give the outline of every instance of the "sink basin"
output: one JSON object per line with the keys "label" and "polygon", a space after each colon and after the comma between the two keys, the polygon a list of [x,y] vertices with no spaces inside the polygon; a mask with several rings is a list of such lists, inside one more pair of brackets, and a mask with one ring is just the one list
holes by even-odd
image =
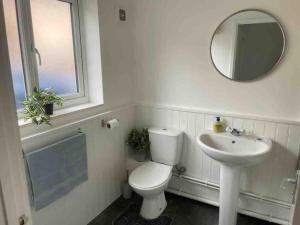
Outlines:
{"label": "sink basin", "polygon": [[253,136],[234,136],[228,133],[218,133],[207,132],[200,134],[197,138],[197,142],[201,150],[210,157],[220,163],[220,196],[219,225],[236,225],[237,219],[238,202],[240,190],[240,176],[242,167],[249,166],[261,163],[268,157],[272,149],[272,142],[270,139]]}
{"label": "sink basin", "polygon": [[227,133],[216,134],[207,132],[200,135],[197,139],[197,141],[203,151],[209,156],[219,162],[228,164],[244,166],[248,166],[258,164],[265,160],[271,152],[272,146],[272,141],[269,139],[252,136],[239,136],[237,137]]}

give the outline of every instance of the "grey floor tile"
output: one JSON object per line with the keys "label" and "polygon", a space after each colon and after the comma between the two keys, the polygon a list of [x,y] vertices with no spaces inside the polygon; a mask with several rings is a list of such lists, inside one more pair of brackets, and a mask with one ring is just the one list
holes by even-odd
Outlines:
{"label": "grey floor tile", "polygon": [[[163,214],[170,216],[173,220],[172,225],[218,225],[218,208],[216,207],[199,202],[175,195],[167,193],[166,197],[168,204],[166,209]],[[89,225],[112,225],[112,222],[132,203],[136,204],[141,205],[142,199],[139,195],[134,195],[132,199],[126,200],[121,197],[114,202],[91,222],[90,221]],[[237,225],[277,225],[275,224],[264,221],[254,218],[242,215],[239,215]]]}

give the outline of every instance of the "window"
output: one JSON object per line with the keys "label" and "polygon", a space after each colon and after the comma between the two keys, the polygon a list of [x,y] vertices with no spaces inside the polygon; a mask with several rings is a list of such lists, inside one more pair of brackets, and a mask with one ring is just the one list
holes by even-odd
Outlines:
{"label": "window", "polygon": [[64,97],[66,105],[82,103],[88,100],[85,98],[84,81],[82,66],[81,43],[80,37],[78,4],[76,0],[30,0],[26,1],[20,0],[4,0],[6,27],[7,32],[12,73],[17,106],[18,110],[22,107],[22,103],[26,95],[30,95],[33,91],[34,87],[47,88],[53,88],[58,95]]}
{"label": "window", "polygon": [[26,94],[25,87],[25,83],[23,67],[22,59],[21,54],[21,49],[19,39],[20,41],[18,30],[15,2],[11,0],[4,0],[4,7],[6,26],[7,35],[9,52],[11,66],[12,76],[17,107],[19,109],[23,105],[21,104],[25,98]]}

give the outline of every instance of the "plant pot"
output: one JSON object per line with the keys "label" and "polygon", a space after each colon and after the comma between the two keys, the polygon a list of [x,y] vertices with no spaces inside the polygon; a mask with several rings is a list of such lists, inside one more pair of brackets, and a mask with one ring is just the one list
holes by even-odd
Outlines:
{"label": "plant pot", "polygon": [[53,115],[53,111],[54,105],[53,103],[49,104],[44,105],[45,113],[48,115]]}
{"label": "plant pot", "polygon": [[141,150],[137,151],[135,151],[135,160],[139,162],[144,162],[146,160],[147,156],[146,152]]}

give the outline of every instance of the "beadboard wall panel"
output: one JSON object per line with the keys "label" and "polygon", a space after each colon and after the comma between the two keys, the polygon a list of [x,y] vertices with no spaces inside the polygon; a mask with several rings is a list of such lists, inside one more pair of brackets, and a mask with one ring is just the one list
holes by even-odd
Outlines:
{"label": "beadboard wall panel", "polygon": [[7,225],[5,208],[4,204],[4,200],[2,196],[3,196],[2,190],[2,186],[1,181],[0,179],[0,224],[5,225]]}
{"label": "beadboard wall panel", "polygon": [[[243,192],[250,193],[255,195],[273,199],[288,204],[292,204],[294,190],[294,186],[284,183],[284,178],[294,178],[296,174],[300,140],[300,126],[296,123],[294,124],[260,119],[222,115],[218,115],[224,119],[226,125],[245,129],[248,133],[267,137],[273,139],[273,150],[270,157],[264,163],[260,165],[243,169],[241,180],[241,188]],[[220,167],[219,163],[205,155],[197,145],[196,140],[197,135],[207,129],[211,129],[213,123],[217,115],[211,113],[178,108],[174,109],[169,107],[150,105],[138,105],[136,111],[138,127],[145,127],[154,126],[181,129],[185,134],[182,155],[180,165],[186,167],[186,176],[219,186],[220,176]],[[271,212],[274,208],[266,212],[261,212],[267,207],[262,207],[250,206],[250,203],[243,203],[246,208],[266,214],[278,216],[287,221],[289,211],[283,212],[281,208],[275,212]],[[189,193],[214,201],[217,199],[215,194],[210,198],[201,187],[196,188],[190,185],[184,185]]]}
{"label": "beadboard wall panel", "polygon": [[[132,106],[116,111],[82,122],[58,129],[49,130],[45,133],[23,138],[23,147],[25,152],[29,151],[56,141],[77,132],[79,128],[82,132],[86,133],[87,139],[88,171],[88,181],[80,185],[68,194],[45,208],[38,211],[32,210],[33,224],[44,225],[62,224],[65,225],[80,225],[87,224],[100,213],[116,199],[121,195],[121,185],[125,178],[126,174],[126,157],[127,151],[125,143],[126,134],[134,127],[134,118],[135,108]],[[101,127],[101,119],[111,119],[116,117],[120,122],[120,126],[112,130]]]}

